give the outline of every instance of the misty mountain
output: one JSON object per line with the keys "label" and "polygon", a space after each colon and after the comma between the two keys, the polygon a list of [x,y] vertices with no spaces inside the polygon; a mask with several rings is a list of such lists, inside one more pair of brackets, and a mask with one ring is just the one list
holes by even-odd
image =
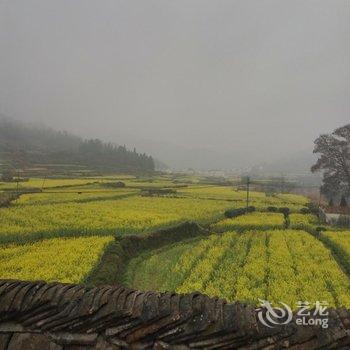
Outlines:
{"label": "misty mountain", "polygon": [[123,135],[126,143],[135,145],[136,148],[144,150],[163,162],[171,169],[180,170],[189,169],[202,170],[223,169],[228,170],[245,168],[252,164],[252,160],[249,154],[237,151],[221,151],[210,148],[200,147],[189,147],[184,145],[180,145],[165,141],[138,139],[135,137]]}
{"label": "misty mountain", "polygon": [[114,140],[119,140],[121,144],[125,143],[142,150],[148,154],[152,154],[154,158],[129,150],[124,146],[117,146],[113,143],[103,142],[97,139],[85,140],[81,137],[64,131],[57,131],[40,124],[30,124],[9,119],[4,117],[0,117],[0,161],[9,161],[15,166],[21,166],[21,164],[78,164],[110,171],[161,170],[171,169],[178,170],[191,169],[207,171],[215,169],[233,171],[240,173],[249,171],[249,172],[260,176],[285,173],[309,175],[311,166],[317,160],[311,148],[303,151],[286,153],[285,157],[264,157],[258,152],[252,152],[237,150],[219,150],[201,147],[194,148],[165,141],[141,139],[123,132],[113,137],[112,133],[105,139]]}
{"label": "misty mountain", "polygon": [[154,171],[155,165],[152,157],[145,154],[137,153],[135,148],[132,152],[124,146],[119,146],[113,143],[107,143],[97,139],[89,139],[85,140],[82,138],[64,131],[58,131],[41,125],[24,123],[0,116],[0,163],[10,167],[21,168],[37,165],[51,165],[66,164],[85,166],[106,171],[122,171],[126,172],[145,171]]}
{"label": "misty mountain", "polygon": [[313,154],[311,149],[304,152],[298,152],[294,154],[293,153],[285,157],[269,163],[262,165],[262,168],[269,172],[273,172],[298,173],[310,173],[310,169],[312,165],[317,161],[317,155]]}
{"label": "misty mountain", "polygon": [[151,154],[157,159],[162,160],[169,168],[178,170],[189,169],[202,170],[204,171],[216,169],[225,170],[233,170],[237,172],[245,172],[250,170],[259,174],[274,173],[295,173],[309,174],[311,165],[316,161],[316,157],[312,152],[312,147],[296,152],[290,151],[285,153],[284,157],[269,155],[262,155],[258,146],[256,153],[237,149],[220,150],[209,148],[193,148],[164,141],[138,139],[133,135],[118,135],[128,144],[135,145],[138,149],[142,149]]}
{"label": "misty mountain", "polygon": [[251,168],[248,175],[255,177],[284,176],[291,178],[297,178],[305,184],[313,184],[311,185],[319,184],[321,180],[321,174],[315,174],[310,171],[311,166],[315,163],[317,159],[316,155],[312,153],[312,150],[306,150],[303,152],[299,152],[293,153],[283,158],[275,160],[275,161],[258,163]]}

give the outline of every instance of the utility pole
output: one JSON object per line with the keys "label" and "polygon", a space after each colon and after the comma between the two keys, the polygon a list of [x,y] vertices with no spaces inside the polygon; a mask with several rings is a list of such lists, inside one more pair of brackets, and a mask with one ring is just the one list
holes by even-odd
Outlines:
{"label": "utility pole", "polygon": [[284,193],[284,189],[285,185],[284,187],[285,183],[285,179],[283,174],[281,174],[281,186],[280,187],[282,188],[280,188],[282,195]]}
{"label": "utility pole", "polygon": [[249,176],[247,176],[246,189],[246,208],[248,211],[249,203],[249,192],[250,180]]}
{"label": "utility pole", "polygon": [[43,180],[41,191],[42,190],[43,191],[46,179],[47,175],[47,174],[46,172]]}
{"label": "utility pole", "polygon": [[17,187],[16,185],[17,189],[17,197],[19,194],[19,175],[20,177],[19,169],[17,169]]}

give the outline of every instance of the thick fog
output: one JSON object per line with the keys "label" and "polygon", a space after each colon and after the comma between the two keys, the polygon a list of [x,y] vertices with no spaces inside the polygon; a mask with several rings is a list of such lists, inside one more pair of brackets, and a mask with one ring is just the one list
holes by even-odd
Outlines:
{"label": "thick fog", "polygon": [[244,0],[123,0],[50,0],[0,0],[0,113],[17,119],[42,122],[55,128],[67,130],[86,137],[98,137],[144,151],[150,152],[165,163],[179,167],[190,166],[208,168],[224,166],[231,167],[304,155],[311,153],[314,138],[320,133],[329,131],[350,121],[350,1],[324,0],[258,0],[254,1]]}

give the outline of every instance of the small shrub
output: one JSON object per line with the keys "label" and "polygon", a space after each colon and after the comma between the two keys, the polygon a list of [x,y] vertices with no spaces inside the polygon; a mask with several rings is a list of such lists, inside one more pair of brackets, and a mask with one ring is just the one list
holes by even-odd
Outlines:
{"label": "small shrub", "polygon": [[251,213],[255,211],[257,209],[253,206],[248,206],[248,207],[232,209],[226,210],[224,214],[226,218],[234,218],[247,213]]}
{"label": "small shrub", "polygon": [[278,212],[278,208],[273,206],[269,206],[268,208],[267,206],[267,211],[270,212]]}
{"label": "small shrub", "polygon": [[232,209],[226,210],[224,214],[226,218],[234,218],[238,216],[243,215],[246,213],[246,208],[239,208],[235,209]]}
{"label": "small shrub", "polygon": [[248,208],[246,210],[247,213],[255,212],[256,211],[256,207],[254,206],[248,206]]}
{"label": "small shrub", "polygon": [[319,209],[318,205],[317,205],[314,203],[311,202],[307,204],[308,209],[309,207],[310,213],[311,214],[313,214],[318,216],[319,214]]}
{"label": "small shrub", "polygon": [[286,218],[289,216],[290,210],[288,207],[280,207],[279,209],[278,207],[278,212],[283,214],[285,217]]}
{"label": "small shrub", "polygon": [[240,215],[243,215],[245,213],[244,208],[240,208],[238,209],[232,209],[226,210],[224,214],[226,218],[232,218],[236,217]]}
{"label": "small shrub", "polygon": [[311,210],[309,208],[305,207],[304,207],[300,209],[300,213],[303,214],[311,214]]}

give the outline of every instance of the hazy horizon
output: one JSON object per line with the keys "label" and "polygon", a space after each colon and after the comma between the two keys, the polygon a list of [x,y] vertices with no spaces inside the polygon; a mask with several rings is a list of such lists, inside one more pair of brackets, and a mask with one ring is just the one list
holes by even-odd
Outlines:
{"label": "hazy horizon", "polygon": [[186,166],[214,168],[224,164],[228,167],[241,166],[291,157],[297,154],[311,153],[314,139],[321,133],[328,132],[349,122],[350,64],[350,1],[211,1],[207,0],[171,1],[61,1],[0,1],[0,113],[19,120],[42,122],[47,126],[68,131],[84,137],[96,137],[137,148],[172,166]]}

